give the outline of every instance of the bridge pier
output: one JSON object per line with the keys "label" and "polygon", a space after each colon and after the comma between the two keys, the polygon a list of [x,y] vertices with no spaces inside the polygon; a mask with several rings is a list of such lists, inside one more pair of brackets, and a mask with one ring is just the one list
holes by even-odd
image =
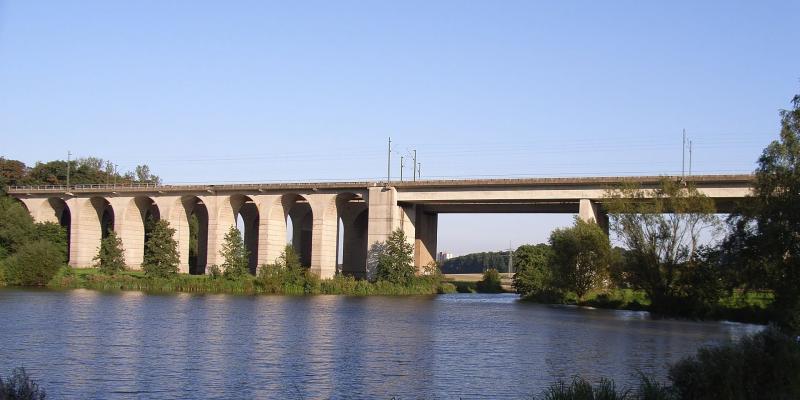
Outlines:
{"label": "bridge pier", "polygon": [[579,211],[578,215],[580,219],[586,222],[593,222],[599,225],[608,236],[609,234],[609,220],[608,213],[602,209],[602,205],[589,199],[580,199],[579,204]]}

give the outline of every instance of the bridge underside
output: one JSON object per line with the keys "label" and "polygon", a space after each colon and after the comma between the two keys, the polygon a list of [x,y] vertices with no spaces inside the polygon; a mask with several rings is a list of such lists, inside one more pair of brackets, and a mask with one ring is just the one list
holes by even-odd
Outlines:
{"label": "bridge underside", "polygon": [[[601,203],[608,188],[635,178],[564,178],[475,181],[432,181],[406,182],[391,186],[366,182],[246,185],[156,186],[148,185],[124,187],[96,185],[65,187],[10,188],[8,193],[22,201],[35,220],[62,223],[69,231],[69,265],[82,267],[91,265],[101,239],[110,229],[118,232],[125,248],[126,260],[130,268],[138,269],[143,259],[149,219],[165,219],[175,231],[182,272],[204,273],[207,266],[223,264],[219,251],[226,232],[240,219],[244,226],[243,236],[251,255],[250,266],[253,273],[257,266],[275,262],[289,241],[300,256],[302,263],[325,279],[339,273],[363,277],[372,274],[376,260],[370,256],[375,244],[386,240],[395,229],[402,229],[415,247],[415,266],[422,267],[435,260],[439,213],[560,213],[575,214],[586,221],[594,221],[607,230],[609,221]],[[715,201],[719,213],[729,213],[750,190],[751,176],[692,177],[700,190]],[[654,187],[662,177],[638,177],[643,186]],[[288,232],[287,220],[291,220],[292,232]]]}

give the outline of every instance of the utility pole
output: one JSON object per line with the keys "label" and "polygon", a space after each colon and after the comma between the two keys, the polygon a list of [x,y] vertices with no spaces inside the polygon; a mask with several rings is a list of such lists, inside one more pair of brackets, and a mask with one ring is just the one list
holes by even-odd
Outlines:
{"label": "utility pole", "polygon": [[513,252],[512,247],[510,242],[509,251],[509,262],[507,271],[509,274],[513,274]]}
{"label": "utility pole", "polygon": [[689,160],[688,173],[690,177],[692,174],[692,142],[690,139],[689,144]]}
{"label": "utility pole", "polygon": [[70,183],[70,178],[71,158],[71,153],[72,152],[68,151],[67,174],[66,177],[66,185],[67,191],[69,191]]}
{"label": "utility pole", "polygon": [[114,185],[116,188],[117,180],[117,169],[118,165],[117,164],[113,164],[114,166]]}
{"label": "utility pole", "polygon": [[391,178],[391,137],[389,137],[388,144],[388,148],[387,169],[387,185],[389,185]]}
{"label": "utility pole", "polygon": [[[414,155],[413,157],[414,165],[417,165],[417,151],[415,148],[413,151]],[[415,182],[417,177],[416,170],[415,168],[413,180],[414,180]]]}
{"label": "utility pole", "polygon": [[685,160],[686,140],[686,132],[684,128],[683,130],[683,134],[682,153],[682,177],[686,176],[685,175]]}
{"label": "utility pole", "polygon": [[400,160],[400,181],[403,182],[403,178],[404,162],[404,156],[401,155]]}

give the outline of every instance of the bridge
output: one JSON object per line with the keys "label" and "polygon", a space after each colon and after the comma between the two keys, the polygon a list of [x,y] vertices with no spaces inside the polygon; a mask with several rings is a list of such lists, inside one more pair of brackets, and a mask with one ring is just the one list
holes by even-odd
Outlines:
{"label": "bridge", "polygon": [[[275,262],[286,245],[289,236],[303,263],[325,279],[339,272],[360,277],[366,274],[372,244],[383,241],[397,228],[402,229],[414,246],[414,263],[419,268],[434,260],[436,252],[438,213],[572,213],[587,221],[592,220],[607,228],[608,219],[602,205],[607,190],[623,184],[635,183],[645,189],[657,187],[661,179],[682,179],[695,185],[703,193],[714,200],[719,213],[729,212],[737,201],[749,194],[753,175],[705,175],[683,177],[644,176],[462,180],[428,180],[412,182],[341,182],[196,185],[87,185],[8,187],[8,193],[23,203],[36,222],[56,222],[67,228],[69,243],[69,265],[77,267],[90,266],[103,237],[113,230],[121,239],[129,269],[139,269],[143,258],[147,218],[166,219],[176,231],[181,273],[205,274],[206,266],[223,263],[219,251],[226,233],[240,217],[244,225],[244,241],[250,253],[250,268],[253,273],[258,265]],[[196,249],[190,250],[190,220],[198,220]],[[343,249],[339,260],[339,242]],[[290,219],[292,232],[287,232]]]}

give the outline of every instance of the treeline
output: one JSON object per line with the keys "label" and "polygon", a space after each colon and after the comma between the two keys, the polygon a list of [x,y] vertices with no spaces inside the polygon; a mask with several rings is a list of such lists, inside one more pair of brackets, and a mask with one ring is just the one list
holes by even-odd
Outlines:
{"label": "treeline", "polygon": [[441,264],[441,269],[444,274],[456,274],[481,273],[488,269],[494,269],[501,272],[508,272],[509,251],[501,251],[499,252],[487,252],[473,253],[448,259]]}
{"label": "treeline", "polygon": [[[800,332],[800,180],[800,95],[793,99],[794,109],[780,112],[782,127],[779,139],[767,146],[758,161],[752,195],[746,198],[726,220],[717,218],[713,201],[687,182],[664,179],[658,188],[647,190],[633,186],[615,188],[607,192],[603,205],[609,213],[611,230],[625,249],[612,249],[608,238],[596,224],[577,220],[572,227],[553,231],[546,245],[522,246],[515,251],[515,269],[514,284],[517,291],[528,299],[551,302],[562,302],[572,296],[581,304],[591,292],[602,292],[598,300],[610,303],[620,300],[611,298],[614,291],[633,289],[647,294],[648,309],[661,313],[697,317],[723,317],[732,308],[744,308],[762,320],[774,322],[790,332]],[[700,245],[703,235],[721,230],[723,238],[719,244]],[[757,306],[746,309],[747,299],[769,304],[767,310]]]}
{"label": "treeline", "polygon": [[152,174],[148,165],[137,165],[134,170],[120,173],[113,162],[95,157],[78,158],[70,161],[62,160],[57,160],[45,162],[38,162],[33,166],[28,166],[22,161],[0,157],[0,190],[4,190],[8,186],[41,185],[65,185],[67,181],[67,173],[69,168],[69,178],[70,184],[98,184],[115,183],[119,184],[142,183],[160,183],[161,179],[157,176]]}

